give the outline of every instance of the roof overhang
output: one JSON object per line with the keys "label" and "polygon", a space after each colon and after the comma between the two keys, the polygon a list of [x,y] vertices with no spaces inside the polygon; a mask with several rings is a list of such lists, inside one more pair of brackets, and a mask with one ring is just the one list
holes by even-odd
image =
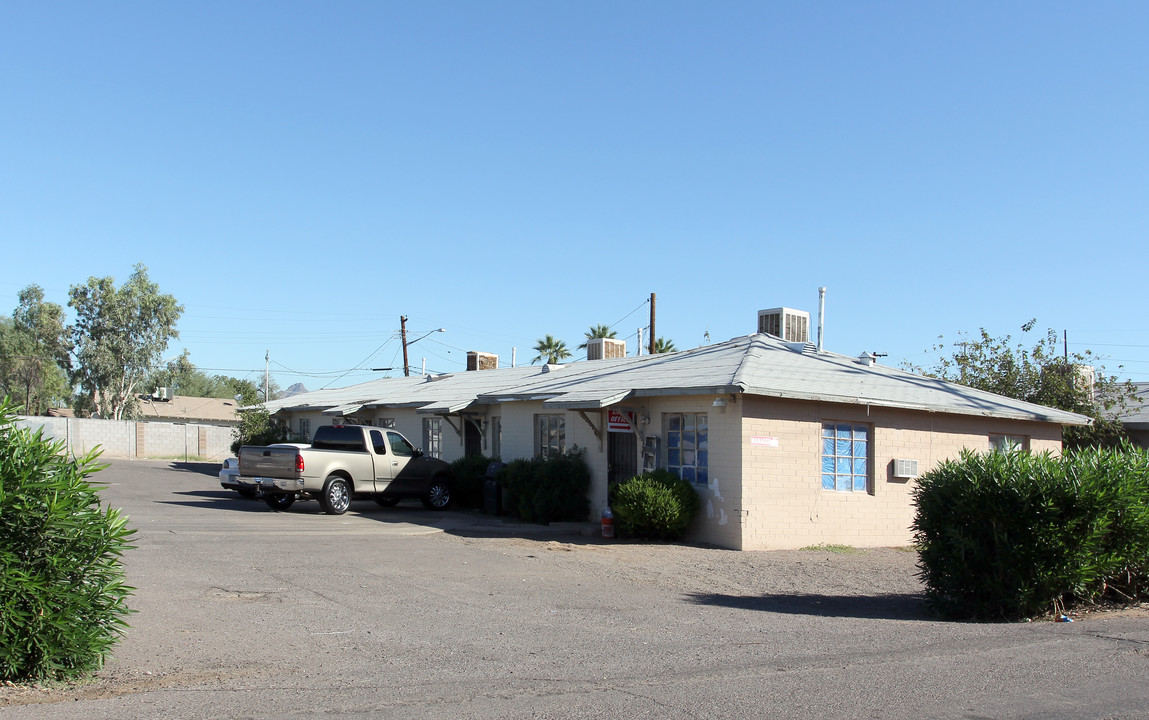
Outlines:
{"label": "roof overhang", "polygon": [[549,408],[572,409],[601,409],[621,402],[632,394],[632,390],[615,390],[609,391],[574,392],[560,395],[543,401],[543,406]]}
{"label": "roof overhang", "polygon": [[341,416],[353,415],[363,409],[363,403],[350,403],[331,407],[322,411],[322,415]]}
{"label": "roof overhang", "polygon": [[424,414],[451,414],[456,413],[469,407],[476,402],[474,398],[466,398],[462,399],[442,400],[420,406],[416,409],[417,413]]}

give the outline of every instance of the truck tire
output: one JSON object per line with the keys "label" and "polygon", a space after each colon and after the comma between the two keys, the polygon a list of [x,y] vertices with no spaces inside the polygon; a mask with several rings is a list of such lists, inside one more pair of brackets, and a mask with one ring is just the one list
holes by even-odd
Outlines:
{"label": "truck tire", "polygon": [[451,496],[449,484],[446,478],[441,476],[436,476],[432,481],[427,493],[423,496],[422,501],[425,508],[429,509],[442,510],[447,509],[451,501]]}
{"label": "truck tire", "polygon": [[286,510],[292,506],[296,498],[295,493],[267,493],[262,497],[270,509],[277,511],[281,511]]}
{"label": "truck tire", "polygon": [[351,498],[351,491],[348,482],[342,477],[333,475],[328,477],[323,490],[319,498],[320,505],[327,514],[336,515],[344,514],[349,509]]}

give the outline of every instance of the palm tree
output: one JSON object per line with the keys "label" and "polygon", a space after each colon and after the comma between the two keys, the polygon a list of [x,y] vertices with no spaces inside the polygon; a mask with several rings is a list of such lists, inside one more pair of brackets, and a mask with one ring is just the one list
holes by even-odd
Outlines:
{"label": "palm tree", "polygon": [[660,336],[656,341],[654,347],[654,354],[670,353],[675,352],[676,349],[672,340],[668,340]]}
{"label": "palm tree", "polygon": [[616,332],[607,325],[592,325],[588,331],[584,333],[587,341],[579,345],[577,349],[587,349],[589,340],[600,338],[612,339],[616,338]]}
{"label": "palm tree", "polygon": [[546,364],[556,364],[565,358],[570,357],[571,353],[566,347],[565,341],[558,340],[548,333],[544,338],[539,340],[534,348],[538,354],[532,361],[532,364],[541,360],[545,360]]}

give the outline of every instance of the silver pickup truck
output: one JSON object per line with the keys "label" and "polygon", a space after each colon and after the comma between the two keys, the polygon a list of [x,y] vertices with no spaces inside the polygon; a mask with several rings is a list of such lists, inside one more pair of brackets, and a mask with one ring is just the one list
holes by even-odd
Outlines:
{"label": "silver pickup truck", "polygon": [[395,430],[365,426],[318,426],[310,447],[274,446],[243,446],[239,453],[239,483],[261,489],[264,502],[274,510],[286,510],[300,495],[317,499],[326,513],[336,515],[346,513],[353,496],[373,497],[379,505],[392,506],[405,497],[418,497],[430,509],[445,509],[451,502],[451,472],[448,463],[424,455]]}

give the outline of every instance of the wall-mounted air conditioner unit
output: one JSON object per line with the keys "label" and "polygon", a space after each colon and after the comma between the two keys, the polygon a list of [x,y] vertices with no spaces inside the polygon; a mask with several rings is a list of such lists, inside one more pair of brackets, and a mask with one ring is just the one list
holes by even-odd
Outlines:
{"label": "wall-mounted air conditioner unit", "polygon": [[912,459],[895,459],[893,469],[893,477],[909,479],[918,477],[919,472],[918,467],[918,460]]}

